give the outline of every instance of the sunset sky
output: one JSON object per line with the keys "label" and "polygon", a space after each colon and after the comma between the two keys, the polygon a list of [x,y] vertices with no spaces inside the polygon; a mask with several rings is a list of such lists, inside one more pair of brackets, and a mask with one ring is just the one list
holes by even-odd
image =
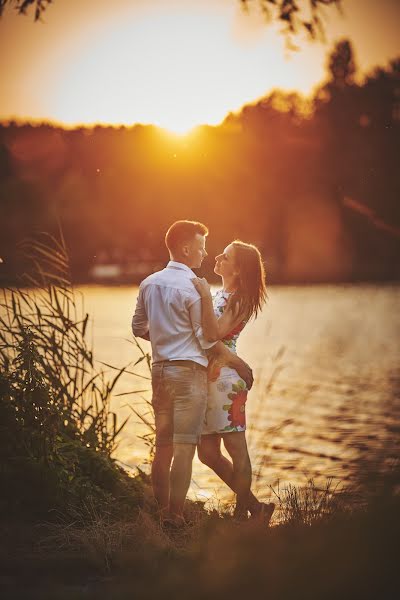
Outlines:
{"label": "sunset sky", "polygon": [[400,55],[400,1],[393,0],[343,0],[344,15],[340,16],[336,8],[325,9],[328,43],[307,43],[302,35],[295,40],[301,49],[298,53],[285,50],[285,38],[279,33],[280,25],[267,26],[258,13],[244,14],[238,0],[116,0],[112,2],[108,0],[56,0],[45,12],[43,23],[34,23],[32,14],[21,18],[9,7],[0,21],[0,75],[2,86],[0,97],[0,118],[35,119],[56,121],[68,125],[100,123],[115,124],[152,123],[180,133],[202,123],[217,124],[230,112],[266,94],[275,87],[309,93],[325,76],[326,53],[337,38],[350,37],[354,44],[357,63],[363,73]]}

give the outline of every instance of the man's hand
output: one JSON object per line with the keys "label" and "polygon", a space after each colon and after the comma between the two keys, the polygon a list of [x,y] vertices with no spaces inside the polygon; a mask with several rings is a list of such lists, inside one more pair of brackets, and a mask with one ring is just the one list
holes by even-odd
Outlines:
{"label": "man's hand", "polygon": [[222,365],[230,367],[236,370],[238,374],[245,382],[249,391],[253,385],[254,379],[251,367],[242,359],[232,352],[220,341],[211,350],[212,354],[215,355]]}
{"label": "man's hand", "polygon": [[254,381],[253,373],[251,368],[246,362],[239,358],[238,359],[239,363],[234,367],[238,374],[245,382],[248,389],[249,390],[252,388]]}

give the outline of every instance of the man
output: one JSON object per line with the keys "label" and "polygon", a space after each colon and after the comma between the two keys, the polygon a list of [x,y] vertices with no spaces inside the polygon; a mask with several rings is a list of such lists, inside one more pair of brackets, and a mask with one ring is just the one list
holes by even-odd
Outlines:
{"label": "man", "polygon": [[[152,481],[154,494],[162,514],[175,524],[184,524],[183,508],[191,477],[194,452],[200,437],[207,404],[207,351],[216,344],[204,340],[201,324],[201,298],[191,281],[195,276],[191,268],[199,268],[207,254],[205,247],[208,230],[205,225],[192,221],[176,221],[167,231],[165,241],[171,258],[166,268],[149,276],[141,283],[135,313],[132,320],[132,331],[135,336],[150,340],[152,347],[152,384],[153,396],[152,401],[155,415],[156,441],[155,457],[152,466]],[[241,377],[251,386],[253,374],[247,364],[228,350],[224,354],[227,365],[236,369]]]}

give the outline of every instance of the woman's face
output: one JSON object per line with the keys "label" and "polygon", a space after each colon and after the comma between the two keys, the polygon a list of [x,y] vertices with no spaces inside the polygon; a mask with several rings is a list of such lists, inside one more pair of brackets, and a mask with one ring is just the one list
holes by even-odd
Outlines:
{"label": "woman's face", "polygon": [[235,250],[234,246],[230,243],[223,252],[215,257],[216,264],[215,262],[214,272],[220,276],[229,279],[233,278],[239,274],[239,272],[235,263]]}

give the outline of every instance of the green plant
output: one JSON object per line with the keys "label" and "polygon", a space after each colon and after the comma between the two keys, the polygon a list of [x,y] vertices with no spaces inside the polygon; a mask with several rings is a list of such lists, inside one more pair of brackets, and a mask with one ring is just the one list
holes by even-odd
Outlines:
{"label": "green plant", "polygon": [[277,489],[271,488],[273,493],[279,502],[278,510],[280,523],[288,525],[301,525],[310,526],[331,517],[339,512],[344,510],[344,504],[343,502],[344,494],[337,489],[337,485],[333,487],[333,482],[330,477],[322,489],[316,486],[313,479],[309,479],[307,483],[304,487],[297,487],[291,484],[281,490],[278,485]]}
{"label": "green plant", "polygon": [[0,476],[8,501],[17,505],[26,502],[26,491],[31,486],[30,505],[37,504],[45,508],[57,506],[66,502],[67,498],[78,500],[90,493],[104,498],[115,490],[121,475],[111,457],[118,444],[117,439],[128,419],[119,424],[116,413],[111,410],[110,403],[117,382],[129,366],[118,369],[110,381],[103,370],[94,362],[92,346],[87,342],[89,316],[84,310],[83,298],[78,297],[71,283],[67,250],[63,240],[44,234],[40,239],[23,243],[23,248],[29,268],[22,281],[31,286],[3,290],[3,299],[0,304]]}

